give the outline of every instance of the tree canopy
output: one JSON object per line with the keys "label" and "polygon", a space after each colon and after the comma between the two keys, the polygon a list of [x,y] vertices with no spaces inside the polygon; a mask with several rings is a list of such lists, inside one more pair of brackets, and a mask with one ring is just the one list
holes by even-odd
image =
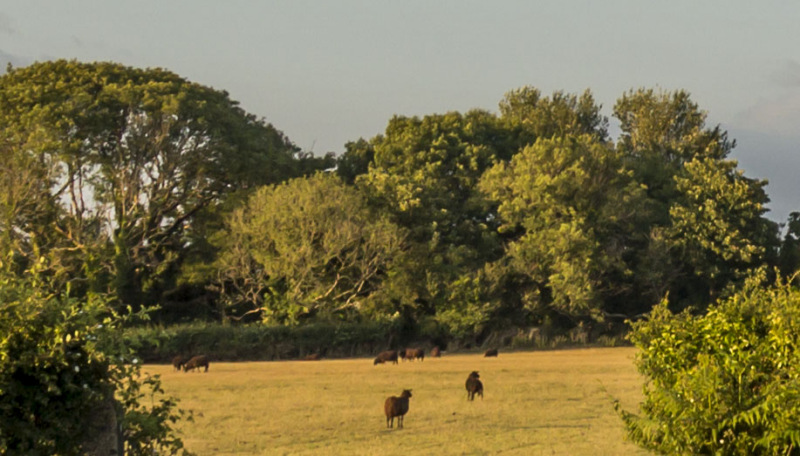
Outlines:
{"label": "tree canopy", "polygon": [[301,174],[299,150],[275,127],[245,112],[224,92],[193,83],[162,69],[137,69],[109,63],[81,63],[70,60],[40,63],[10,71],[0,78],[0,136],[6,164],[15,171],[4,174],[4,221],[6,242],[24,256],[38,249],[58,253],[64,262],[76,263],[74,275],[82,269],[91,288],[111,288],[120,301],[127,304],[154,303],[164,291],[174,286],[177,271],[188,252],[206,236],[202,215],[236,193]]}
{"label": "tree canopy", "polygon": [[623,94],[612,109],[622,131],[616,141],[608,136],[608,121],[589,90],[577,95],[557,91],[548,96],[531,86],[505,93],[496,112],[482,110],[390,118],[383,134],[349,142],[340,157],[317,157],[299,150],[274,126],[245,112],[224,92],[194,83],[163,69],[138,69],[110,63],[52,61],[12,70],[0,77],[0,163],[6,171],[0,177],[0,227],[5,269],[21,271],[38,255],[46,255],[75,293],[110,291],[118,305],[170,304],[173,300],[213,303],[231,317],[259,309],[295,309],[269,318],[286,322],[342,309],[339,319],[403,313],[414,319],[431,318],[456,332],[478,334],[496,326],[535,324],[550,314],[574,320],[633,317],[645,313],[668,293],[675,307],[704,307],[740,283],[752,267],[781,265],[783,276],[793,273],[794,234],[779,240],[777,224],[766,219],[766,182],[747,177],[728,156],[735,144],[721,128],[706,126],[706,115],[685,91],[632,90]]}
{"label": "tree canopy", "polygon": [[351,314],[366,306],[365,301],[377,292],[396,258],[401,252],[404,234],[384,216],[370,211],[363,196],[353,188],[345,185],[335,175],[321,173],[307,178],[299,178],[279,185],[263,187],[253,194],[244,206],[236,210],[228,217],[224,234],[219,239],[223,253],[219,258],[220,283],[233,305],[243,303],[252,311],[264,312],[269,320],[284,322],[315,314]]}

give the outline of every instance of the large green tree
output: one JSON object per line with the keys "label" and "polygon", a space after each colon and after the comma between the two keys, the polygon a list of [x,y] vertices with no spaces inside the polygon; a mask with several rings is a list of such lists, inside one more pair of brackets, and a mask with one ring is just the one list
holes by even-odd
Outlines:
{"label": "large green tree", "polygon": [[672,240],[677,259],[694,274],[695,286],[707,289],[708,298],[713,300],[724,286],[742,279],[748,271],[767,262],[767,256],[777,241],[776,225],[762,217],[766,212],[765,204],[769,201],[764,190],[766,182],[744,177],[743,172],[736,169],[736,161],[707,159],[694,159],[684,164],[684,172],[674,178],[679,196],[670,207],[671,226],[666,230]]}
{"label": "large green tree", "polygon": [[232,306],[240,305],[244,310],[262,313],[268,321],[291,322],[311,315],[330,316],[339,315],[351,316],[373,309],[370,303],[376,299],[396,257],[401,254],[404,235],[386,216],[370,210],[363,196],[354,188],[343,183],[334,174],[320,173],[311,177],[294,179],[284,184],[263,187],[252,195],[245,206],[234,211],[227,219],[227,227],[218,240],[222,250],[218,265],[221,285]]}
{"label": "large green tree", "polygon": [[624,278],[634,273],[626,262],[627,248],[639,218],[645,215],[644,190],[625,168],[621,155],[608,143],[589,135],[567,135],[537,142],[516,155],[508,164],[500,163],[484,175],[481,187],[491,199],[499,202],[498,215],[501,222],[500,232],[515,233],[507,245],[507,257],[516,273],[526,278],[528,286],[520,288],[523,305],[539,312],[549,309],[573,316],[600,316],[613,299],[625,294]]}
{"label": "large green tree", "polygon": [[[112,289],[123,303],[134,304],[152,302],[171,286],[185,255],[206,236],[203,214],[224,202],[228,195],[304,172],[297,159],[299,151],[275,127],[245,112],[224,92],[193,83],[162,69],[138,69],[110,63],[83,63],[62,60],[13,69],[0,78],[0,130],[5,148],[16,163],[35,162],[41,168],[36,186],[43,202],[58,202],[58,214],[47,221],[48,230],[59,235],[78,256],[97,262],[83,274],[97,287],[104,287],[104,278],[112,277]],[[35,233],[18,208],[15,223],[31,239]],[[6,238],[10,237],[10,222],[5,222]]]}
{"label": "large green tree", "polygon": [[685,91],[658,91],[651,89],[639,89],[625,94],[615,103],[614,114],[619,119],[622,133],[616,145],[635,177],[647,190],[648,216],[637,230],[649,234],[647,242],[633,246],[633,268],[638,272],[632,283],[638,294],[649,297],[653,304],[670,291],[673,305],[707,305],[726,287],[737,282],[748,269],[774,261],[777,226],[764,217],[768,200],[764,188],[766,182],[745,177],[735,162],[727,158],[735,144],[719,126],[711,127],[706,126],[707,116]]}

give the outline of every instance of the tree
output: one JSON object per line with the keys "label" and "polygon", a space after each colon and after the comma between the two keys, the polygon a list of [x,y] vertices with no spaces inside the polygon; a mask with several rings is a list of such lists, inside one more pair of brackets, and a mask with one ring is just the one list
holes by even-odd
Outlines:
{"label": "tree", "polygon": [[679,258],[699,280],[695,286],[707,288],[712,300],[717,297],[722,288],[730,283],[741,280],[748,271],[766,263],[767,250],[777,238],[777,226],[764,218],[768,199],[764,190],[766,182],[745,178],[742,171],[736,169],[736,161],[706,159],[693,160],[684,164],[685,174],[676,177],[676,190],[680,196],[673,203],[670,209],[672,224],[667,230]]}
{"label": "tree", "polygon": [[666,224],[671,201],[676,197],[674,176],[681,173],[683,164],[696,159],[725,159],[735,146],[735,142],[728,140],[727,133],[718,126],[710,129],[706,127],[707,114],[691,100],[689,93],[681,90],[672,92],[649,89],[641,89],[624,94],[614,106],[614,115],[620,122],[621,134],[616,146],[626,157],[638,180],[647,186],[648,195],[660,209],[654,213],[657,224]]}
{"label": "tree", "polygon": [[301,317],[317,314],[331,316],[336,314],[359,313],[371,296],[378,292],[382,282],[402,248],[403,233],[383,216],[370,210],[364,198],[353,188],[344,184],[335,175],[320,173],[308,178],[298,178],[280,185],[264,187],[253,194],[245,206],[233,212],[227,220],[227,229],[220,243],[222,250],[218,268],[226,293],[238,301],[247,303],[251,311],[266,312],[266,319],[291,323]]}
{"label": "tree", "polygon": [[[455,112],[418,118],[395,117],[389,122],[384,135],[372,139],[374,154],[367,173],[355,180],[370,198],[371,203],[388,211],[397,224],[409,230],[409,261],[397,265],[408,286],[396,299],[409,301],[418,307],[418,313],[441,313],[448,322],[471,321],[470,309],[481,307],[480,324],[472,324],[473,328],[486,328],[485,324],[509,309],[499,297],[508,298],[497,284],[509,284],[517,279],[496,273],[504,268],[489,265],[503,256],[502,237],[513,236],[510,232],[498,233],[497,200],[488,200],[477,186],[485,172],[496,164],[508,161],[524,147],[541,139],[562,135],[586,133],[599,140],[606,138],[606,123],[589,91],[578,97],[557,92],[545,98],[535,88],[525,87],[508,93],[500,104],[500,117],[477,109],[463,114]],[[468,296],[475,304],[465,307],[455,302]],[[487,289],[475,290],[476,284],[487,285]]]}
{"label": "tree", "polygon": [[600,317],[610,299],[625,284],[615,278],[631,275],[625,255],[637,218],[643,216],[644,192],[624,167],[621,155],[608,144],[587,135],[576,136],[568,135],[538,142],[516,155],[509,164],[500,163],[484,175],[480,186],[490,199],[497,201],[501,233],[512,233],[506,248],[513,270],[527,279],[528,286],[521,291],[525,297],[523,304],[532,311],[540,312],[549,308],[568,315]]}
{"label": "tree", "polygon": [[608,140],[608,121],[600,112],[601,106],[596,103],[590,91],[586,90],[580,97],[558,91],[554,92],[549,98],[541,96],[541,92],[533,87],[525,86],[518,89],[507,92],[499,104],[500,118],[515,138],[516,151],[528,145],[532,145],[540,138],[549,138],[567,135],[590,135],[601,141]]}
{"label": "tree", "polygon": [[[0,77],[0,130],[17,157],[42,161],[50,168],[42,170],[38,189],[49,188],[51,194],[41,200],[58,202],[63,215],[47,224],[63,239],[68,240],[77,257],[101,258],[100,264],[89,268],[96,275],[89,281],[112,277],[112,289],[121,302],[135,305],[152,302],[173,285],[178,269],[193,245],[206,234],[202,216],[235,192],[278,181],[302,172],[297,150],[276,128],[244,112],[226,93],[189,82],[161,68],[142,70],[109,63],[82,63],[61,60],[15,69]],[[97,270],[104,268],[109,273],[97,275]],[[96,246],[104,238],[109,246]],[[35,143],[27,139],[34,137],[43,138]]]}
{"label": "tree", "polygon": [[489,208],[475,188],[482,173],[495,162],[505,135],[494,116],[484,111],[472,111],[466,114],[451,113],[420,118],[393,117],[384,135],[373,139],[374,159],[367,172],[355,181],[369,199],[371,204],[389,213],[394,223],[409,231],[409,263],[398,265],[402,279],[410,288],[399,292],[395,299],[413,302],[424,313],[430,313],[446,299],[449,283],[464,273],[481,267],[486,258],[500,253],[490,218]]}
{"label": "tree", "polygon": [[38,130],[33,129],[28,134],[3,128],[0,140],[0,236],[0,250],[12,256],[2,261],[7,272],[11,270],[23,271],[28,265],[27,260],[34,256],[36,251],[46,248],[52,242],[52,229],[60,213],[58,202],[51,196],[51,189],[56,186],[60,175],[51,155],[45,152],[37,154],[30,151],[37,148],[41,140]]}
{"label": "tree", "polygon": [[634,323],[631,339],[639,350],[636,361],[637,367],[646,379],[643,402],[638,413],[617,408],[627,428],[629,438],[644,448],[662,454],[723,454],[760,455],[795,454],[800,443],[800,398],[797,386],[800,370],[797,353],[800,316],[800,292],[786,284],[766,285],[764,273],[751,278],[742,290],[710,307],[704,315],[694,316],[687,311],[676,314],[670,312],[666,301],[654,308],[647,319]]}
{"label": "tree", "polygon": [[794,276],[800,269],[800,212],[792,212],[789,217],[784,237],[780,247],[780,252],[778,262],[780,273],[785,279]]}
{"label": "tree", "polygon": [[[736,145],[719,126],[711,128],[706,126],[706,113],[698,108],[686,91],[671,92],[640,89],[625,94],[615,103],[614,114],[619,119],[622,133],[616,145],[634,176],[647,190],[647,216],[636,230],[649,234],[630,248],[631,266],[637,273],[631,283],[635,295],[647,296],[654,305],[669,291],[674,306],[698,305],[702,307],[713,301],[724,288],[742,278],[748,269],[773,261],[776,227],[763,217],[768,199],[763,189],[765,182],[746,178],[727,157]],[[648,305],[638,312],[648,311]]]}
{"label": "tree", "polygon": [[358,176],[368,173],[369,166],[374,160],[375,151],[373,145],[367,140],[361,138],[358,140],[345,143],[345,151],[337,160],[336,171],[345,183],[353,184]]}

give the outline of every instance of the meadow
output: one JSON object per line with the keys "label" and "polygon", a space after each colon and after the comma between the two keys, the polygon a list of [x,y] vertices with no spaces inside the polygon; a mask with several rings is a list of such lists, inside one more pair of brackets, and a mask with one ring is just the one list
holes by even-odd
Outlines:
{"label": "meadow", "polygon": [[[180,408],[193,410],[195,420],[178,424],[187,449],[199,455],[409,455],[624,455],[647,454],[624,439],[624,429],[612,406],[612,397],[618,398],[627,409],[635,409],[641,398],[641,379],[633,366],[634,348],[625,347],[522,352],[501,352],[499,358],[483,358],[481,354],[445,354],[440,358],[373,366],[372,359],[222,363],[212,362],[208,373],[173,372],[171,366],[147,365],[147,372],[161,374],[166,392],[180,398]],[[386,429],[383,405],[386,396],[399,395],[402,389],[413,389],[404,429]],[[479,370],[486,391],[483,400],[467,401],[464,383],[469,372]]]}

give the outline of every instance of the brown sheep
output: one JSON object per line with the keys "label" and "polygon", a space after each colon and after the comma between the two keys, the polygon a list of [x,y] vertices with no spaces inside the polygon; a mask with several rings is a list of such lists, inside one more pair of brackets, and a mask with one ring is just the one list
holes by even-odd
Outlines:
{"label": "brown sheep", "polygon": [[402,391],[400,397],[392,396],[387,398],[384,404],[384,412],[385,410],[387,428],[392,428],[395,416],[398,418],[398,429],[403,428],[404,415],[409,411],[409,400],[412,396],[410,389]]}
{"label": "brown sheep", "polygon": [[322,356],[318,353],[313,353],[315,354],[310,354],[305,357],[304,360],[309,361],[316,361],[321,360]]}
{"label": "brown sheep", "polygon": [[473,401],[476,394],[480,396],[483,400],[483,385],[479,378],[479,373],[476,371],[471,372],[466,381],[466,387],[468,400]]}
{"label": "brown sheep", "polygon": [[179,371],[180,371],[188,359],[187,357],[180,355],[176,355],[172,360],[172,364],[174,368],[174,370]]}
{"label": "brown sheep", "polygon": [[441,351],[439,347],[437,346],[436,346],[431,349],[430,354],[431,357],[441,357]]}
{"label": "brown sheep", "polygon": [[420,361],[424,361],[424,350],[420,348],[408,348],[404,350],[403,359],[406,360],[412,361],[419,358]]}
{"label": "brown sheep", "polygon": [[393,350],[388,351],[384,351],[378,354],[374,361],[373,365],[382,364],[387,362],[391,362],[398,365],[398,355],[397,351]]}
{"label": "brown sheep", "polygon": [[494,348],[490,349],[489,349],[485,352],[484,357],[497,357],[498,355],[498,350]]}
{"label": "brown sheep", "polygon": [[204,355],[199,355],[193,357],[188,361],[184,364],[183,368],[185,372],[197,369],[199,373],[200,367],[204,367],[207,373],[209,368],[209,363],[208,358]]}

